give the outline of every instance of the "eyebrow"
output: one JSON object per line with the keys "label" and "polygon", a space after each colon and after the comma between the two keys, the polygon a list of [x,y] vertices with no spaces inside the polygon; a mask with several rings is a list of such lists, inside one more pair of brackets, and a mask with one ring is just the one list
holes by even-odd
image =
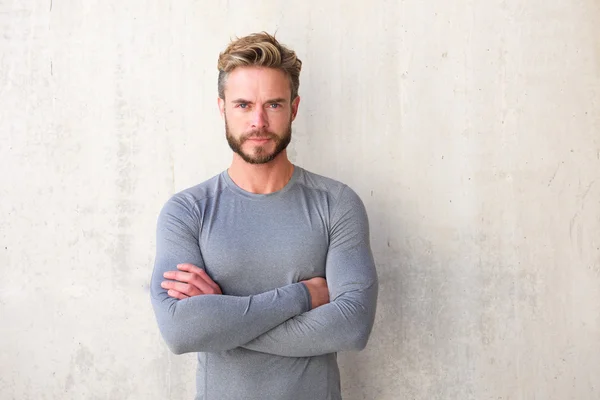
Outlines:
{"label": "eyebrow", "polygon": [[[267,103],[286,103],[287,101],[286,99],[282,98],[273,98],[275,99],[270,99],[264,102]],[[232,103],[237,104],[244,103],[249,104],[253,104],[253,102],[251,101],[240,98],[233,100]]]}
{"label": "eyebrow", "polygon": [[266,103],[283,103],[287,102],[287,100],[283,98],[274,98],[276,99],[271,99],[266,101]]}

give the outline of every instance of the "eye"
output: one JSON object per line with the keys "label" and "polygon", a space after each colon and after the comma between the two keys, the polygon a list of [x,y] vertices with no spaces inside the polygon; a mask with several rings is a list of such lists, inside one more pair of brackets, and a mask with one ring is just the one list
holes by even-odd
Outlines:
{"label": "eye", "polygon": [[247,108],[248,104],[246,103],[238,103],[236,106],[236,108],[240,108],[244,109]]}
{"label": "eye", "polygon": [[281,104],[277,103],[272,103],[269,105],[271,109],[276,109],[281,107]]}

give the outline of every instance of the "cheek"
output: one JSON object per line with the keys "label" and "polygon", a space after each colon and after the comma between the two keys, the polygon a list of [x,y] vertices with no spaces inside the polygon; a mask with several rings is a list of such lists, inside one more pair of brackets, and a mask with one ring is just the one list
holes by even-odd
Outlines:
{"label": "cheek", "polygon": [[240,113],[236,110],[227,113],[226,120],[229,127],[231,129],[235,132],[239,131],[240,129],[244,129],[248,123],[248,119],[246,115]]}
{"label": "cheek", "polygon": [[279,128],[287,128],[291,121],[292,115],[288,112],[282,112],[271,116],[270,121],[270,125]]}

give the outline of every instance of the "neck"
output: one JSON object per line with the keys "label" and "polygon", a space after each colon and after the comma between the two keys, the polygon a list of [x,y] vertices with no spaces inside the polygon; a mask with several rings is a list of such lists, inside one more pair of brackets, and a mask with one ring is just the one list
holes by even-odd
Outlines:
{"label": "neck", "polygon": [[293,175],[294,167],[292,163],[288,160],[286,151],[284,150],[273,160],[265,164],[251,164],[244,161],[239,155],[234,153],[232,164],[228,170],[228,174],[235,184],[247,192],[259,194],[269,194],[281,190],[289,181]]}

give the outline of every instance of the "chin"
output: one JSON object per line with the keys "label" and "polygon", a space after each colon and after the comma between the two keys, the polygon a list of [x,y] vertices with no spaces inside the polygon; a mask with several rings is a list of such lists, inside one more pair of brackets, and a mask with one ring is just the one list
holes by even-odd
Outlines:
{"label": "chin", "polygon": [[243,154],[238,153],[242,158],[242,159],[248,163],[256,165],[266,164],[273,161],[278,155],[273,152],[257,154],[255,153],[250,154],[246,152],[242,153]]}

